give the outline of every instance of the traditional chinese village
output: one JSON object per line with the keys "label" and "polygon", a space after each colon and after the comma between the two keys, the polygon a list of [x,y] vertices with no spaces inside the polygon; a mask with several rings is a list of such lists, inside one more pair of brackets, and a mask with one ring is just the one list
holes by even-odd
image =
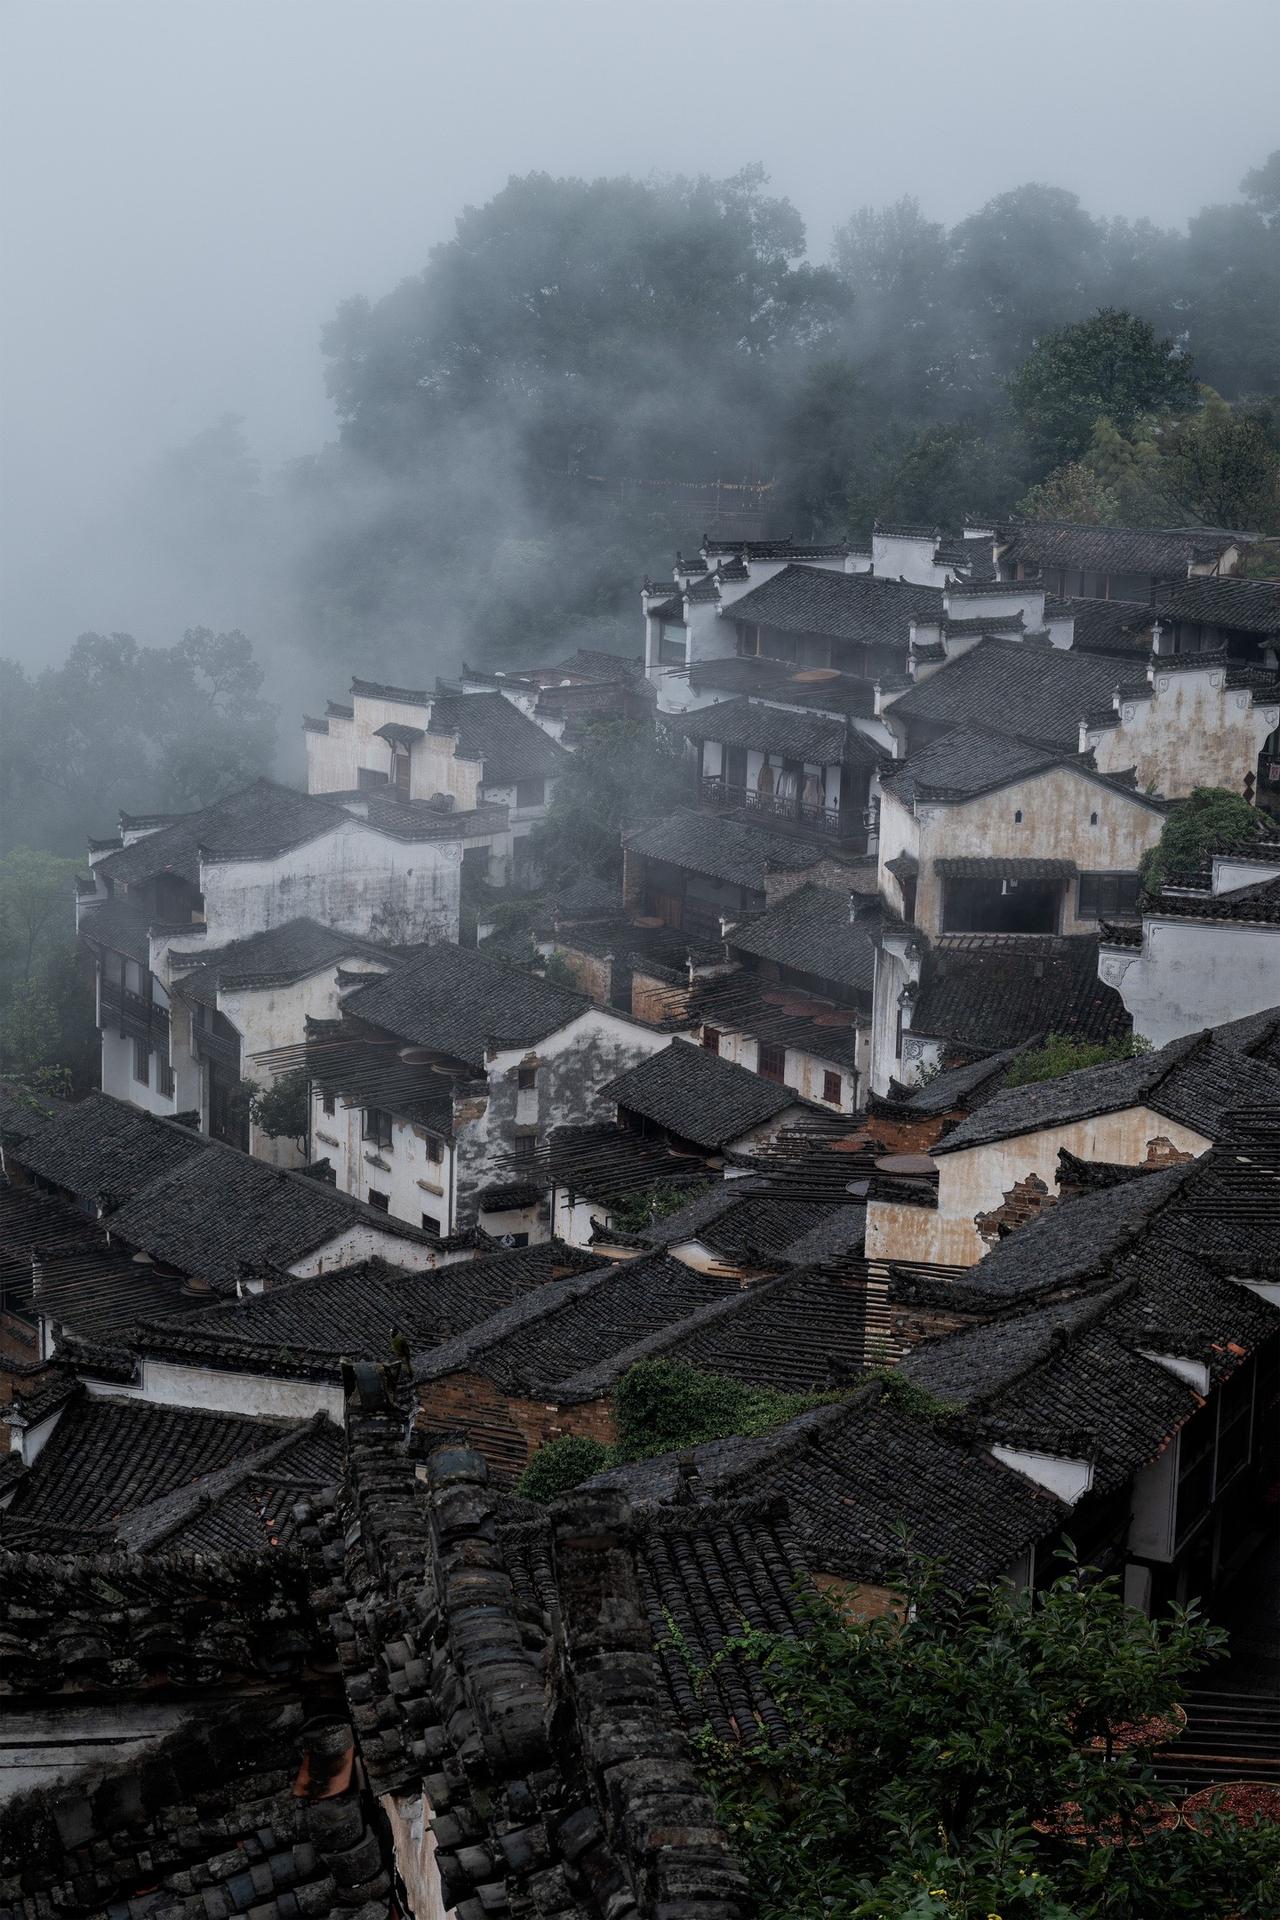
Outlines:
{"label": "traditional chinese village", "polygon": [[[1097,133],[1129,84],[1092,80],[1048,6],[924,2],[931,50],[876,8],[801,0],[785,46],[762,8],[658,7],[646,43],[576,0],[458,20],[433,3],[15,5],[7,21],[13,332],[32,379],[11,396],[0,683],[0,1920],[1273,1920],[1280,1911],[1280,152],[1266,153],[1280,34],[1268,8],[1251,13],[1255,76],[1214,74],[1196,40],[1160,53],[1165,135],[1194,108],[1222,152],[1151,153],[1153,130]],[[887,138],[965,91],[1029,90],[992,153],[936,123],[915,154]],[[1149,55],[1154,9],[1082,3],[1074,31]],[[398,167],[376,235],[316,196]],[[66,246],[144,263],[79,311]],[[193,105],[223,95],[244,124],[207,127],[217,179],[183,147]],[[912,86],[842,126],[872,63],[912,66]],[[376,53],[388,92],[325,132],[325,86],[359,92]],[[227,280],[175,347],[170,304],[212,264]],[[717,72],[743,114],[712,138],[695,109]],[[14,156],[40,125],[71,142],[35,180]],[[596,80],[618,116],[549,125]],[[315,234],[290,235],[269,275],[277,191]]]}

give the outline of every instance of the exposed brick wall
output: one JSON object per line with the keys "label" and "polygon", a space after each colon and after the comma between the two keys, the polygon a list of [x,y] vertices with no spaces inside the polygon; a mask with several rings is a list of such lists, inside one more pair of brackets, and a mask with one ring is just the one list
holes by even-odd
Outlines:
{"label": "exposed brick wall", "polygon": [[1189,1152],[1178,1150],[1166,1136],[1155,1136],[1146,1142],[1145,1162],[1146,1166],[1164,1167],[1185,1163],[1196,1157]]}
{"label": "exposed brick wall", "polygon": [[571,975],[574,986],[599,1005],[608,1005],[610,1001],[612,969],[611,962],[600,956],[586,953],[566,943],[562,937],[556,941],[555,951]]}
{"label": "exposed brick wall", "polygon": [[895,1351],[900,1346],[913,1347],[926,1340],[955,1332],[975,1323],[982,1316],[931,1306],[896,1304],[891,1307],[890,1324]]}
{"label": "exposed brick wall", "polygon": [[686,986],[673,983],[671,976],[648,975],[637,970],[632,976],[631,1012],[635,1018],[654,1024],[680,1017],[687,1011],[692,991]]}
{"label": "exposed brick wall", "polygon": [[944,1122],[957,1118],[959,1113],[896,1118],[877,1112],[868,1121],[866,1130],[867,1144],[887,1154],[928,1153],[941,1135]]}
{"label": "exposed brick wall", "polygon": [[1045,1182],[1033,1173],[1006,1191],[1001,1206],[987,1213],[975,1216],[975,1224],[981,1236],[990,1246],[1036,1217],[1048,1207],[1057,1204],[1057,1197],[1050,1194]]}
{"label": "exposed brick wall", "polygon": [[469,1443],[484,1457],[492,1473],[506,1484],[519,1477],[540,1445],[568,1434],[584,1435],[609,1445],[617,1438],[611,1402],[605,1399],[560,1407],[508,1394],[495,1381],[475,1372],[460,1372],[418,1387],[419,1409],[414,1425],[423,1430],[466,1434]]}

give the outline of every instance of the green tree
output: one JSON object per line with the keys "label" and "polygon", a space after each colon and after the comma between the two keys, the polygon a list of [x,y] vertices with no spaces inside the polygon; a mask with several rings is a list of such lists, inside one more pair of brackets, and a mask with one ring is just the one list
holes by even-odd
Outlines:
{"label": "green tree", "polygon": [[129,634],[82,634],[63,664],[31,677],[13,663],[4,662],[1,747],[9,783],[4,829],[11,844],[24,842],[66,853],[83,846],[86,834],[110,827],[119,811],[187,809],[206,804],[268,770],[274,751],[275,709],[260,696],[264,674],[245,635],[196,628],[171,648],[144,648]]}
{"label": "green tree", "polygon": [[1046,479],[1030,489],[1019,504],[1018,512],[1031,520],[1063,521],[1084,525],[1118,524],[1121,519],[1119,495],[1115,489],[1104,482],[1086,461],[1074,461],[1055,469]]}
{"label": "green tree", "polygon": [[76,862],[30,847],[18,847],[0,860],[0,964],[28,985],[44,951],[74,935]]}
{"label": "green tree", "polygon": [[537,859],[552,878],[589,870],[617,870],[621,863],[621,831],[663,815],[693,799],[692,776],[682,743],[650,721],[606,720],[593,725],[557,781],[555,796],[542,826],[536,830]]}
{"label": "green tree", "polygon": [[294,1141],[300,1149],[305,1150],[309,1123],[309,1079],[305,1067],[286,1072],[265,1087],[250,1082],[249,1114],[254,1125],[271,1138],[286,1138]]}
{"label": "green tree", "polygon": [[1076,458],[1088,445],[1098,420],[1104,416],[1123,434],[1147,414],[1180,411],[1194,404],[1195,390],[1189,361],[1171,339],[1159,339],[1149,321],[1115,309],[1103,309],[1088,319],[1052,331],[1038,343],[1008,383],[1012,408],[1028,433],[1058,463]]}
{"label": "green tree", "polygon": [[1270,407],[1232,407],[1210,389],[1204,389],[1204,403],[1200,411],[1180,422],[1171,434],[1163,463],[1169,488],[1184,517],[1210,525],[1264,532],[1280,532],[1280,435]]}
{"label": "green tree", "polygon": [[1230,790],[1200,786],[1170,812],[1156,845],[1144,855],[1140,870],[1143,888],[1148,897],[1157,894],[1165,883],[1193,880],[1205,870],[1214,846],[1252,838],[1264,828],[1267,818]]}
{"label": "green tree", "polygon": [[[1188,1675],[1220,1650],[1224,1638],[1187,1608],[1156,1624],[1125,1606],[1115,1582],[1072,1570],[1039,1594],[999,1587],[969,1599],[947,1592],[929,1570],[914,1569],[893,1612],[871,1621],[820,1603],[803,1638],[745,1634],[740,1649],[761,1663],[790,1730],[785,1742],[744,1752],[704,1739],[704,1761],[719,1790],[721,1811],[759,1901],[761,1919],[898,1920],[1095,1920],[1206,1920],[1267,1914],[1280,1862],[1280,1834],[1274,1827],[1153,1830],[1151,1815],[1161,1800],[1146,1763],[1150,1745],[1116,1743],[1116,1733],[1169,1713]],[[1079,1839],[1060,1837],[1064,1816],[1074,1820]]]}

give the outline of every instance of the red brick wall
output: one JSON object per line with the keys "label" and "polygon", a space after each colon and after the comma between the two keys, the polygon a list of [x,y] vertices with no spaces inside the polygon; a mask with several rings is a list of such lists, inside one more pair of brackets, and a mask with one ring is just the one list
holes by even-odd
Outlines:
{"label": "red brick wall", "polygon": [[464,1432],[496,1476],[507,1483],[519,1477],[540,1445],[567,1434],[585,1435],[608,1445],[617,1438],[611,1402],[604,1399],[561,1407],[509,1394],[490,1378],[474,1372],[460,1372],[418,1387],[419,1409],[414,1425],[427,1431]]}
{"label": "red brick wall", "polygon": [[1058,1204],[1056,1196],[1050,1194],[1046,1185],[1036,1174],[1032,1173],[1005,1192],[1003,1203],[988,1213],[975,1216],[975,1224],[982,1238],[993,1246],[1003,1237],[1035,1218],[1048,1207]]}

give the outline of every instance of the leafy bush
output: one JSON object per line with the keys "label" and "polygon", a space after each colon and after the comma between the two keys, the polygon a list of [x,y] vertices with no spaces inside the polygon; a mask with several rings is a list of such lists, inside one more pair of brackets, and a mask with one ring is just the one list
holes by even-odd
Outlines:
{"label": "leafy bush", "polygon": [[1132,1035],[1109,1042],[1093,1043],[1073,1039],[1066,1035],[1051,1033],[1040,1046],[1020,1054],[1007,1072],[1003,1084],[1007,1088],[1054,1079],[1079,1069],[1127,1059],[1149,1050],[1149,1044],[1139,1036]]}
{"label": "leafy bush", "polygon": [[610,1448],[583,1436],[570,1435],[547,1443],[537,1451],[516,1489],[526,1497],[545,1502],[605,1468],[732,1436],[760,1436],[806,1411],[842,1397],[838,1394],[784,1393],[771,1388],[748,1386],[730,1378],[657,1358],[635,1364],[620,1381],[614,1397],[618,1442]]}
{"label": "leafy bush", "polygon": [[1140,871],[1143,888],[1148,895],[1155,895],[1163,884],[1185,881],[1207,866],[1210,851],[1218,842],[1249,838],[1258,831],[1263,819],[1259,812],[1231,790],[1213,787],[1198,787],[1170,813],[1157,844],[1144,856]]}
{"label": "leafy bush", "polygon": [[[701,1754],[764,1920],[1002,1920],[1216,1920],[1273,1913],[1280,1835],[1275,1826],[1153,1829],[1143,1815],[1164,1800],[1142,1749],[1115,1748],[1111,1730],[1169,1712],[1188,1675],[1220,1651],[1225,1637],[1187,1609],[1155,1623],[1125,1605],[1116,1582],[1076,1568],[1039,1593],[996,1587],[974,1598],[948,1593],[929,1571],[916,1568],[901,1586],[891,1612],[871,1620],[819,1601],[808,1634],[794,1639],[749,1632],[728,1648],[761,1663],[790,1735],[750,1751],[721,1745],[704,1732]],[[1082,1832],[1078,1842],[1055,1830],[1067,1808]]]}
{"label": "leafy bush", "polygon": [[600,1442],[583,1435],[566,1435],[547,1443],[538,1449],[517,1485],[516,1492],[531,1500],[546,1503],[614,1463],[613,1450]]}
{"label": "leafy bush", "polygon": [[263,1088],[254,1083],[249,1098],[249,1113],[254,1124],[271,1138],[286,1137],[305,1144],[309,1114],[309,1083],[306,1068],[300,1067],[287,1072]]}

